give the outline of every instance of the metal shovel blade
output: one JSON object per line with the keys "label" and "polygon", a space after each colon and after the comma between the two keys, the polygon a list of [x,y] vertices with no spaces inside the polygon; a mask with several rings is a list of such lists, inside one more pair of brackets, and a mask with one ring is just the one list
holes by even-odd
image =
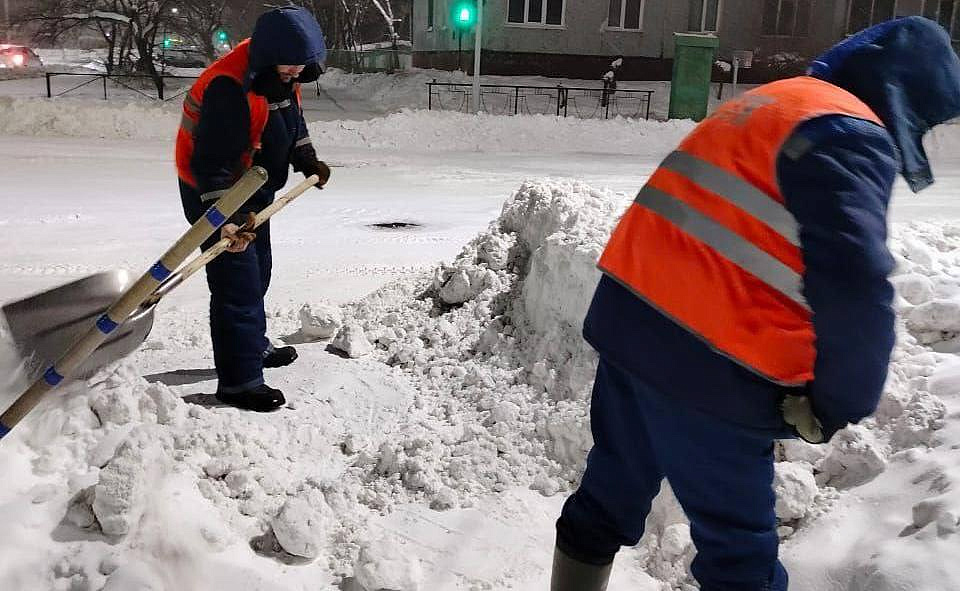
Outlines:
{"label": "metal shovel blade", "polygon": [[[22,355],[30,361],[28,370],[33,378],[37,377],[75,343],[117,299],[133,280],[126,271],[109,271],[96,274],[5,305],[1,308],[15,344]],[[143,343],[153,326],[153,306],[147,306],[136,311],[90,356],[72,377],[88,377],[104,366],[133,352]]]}

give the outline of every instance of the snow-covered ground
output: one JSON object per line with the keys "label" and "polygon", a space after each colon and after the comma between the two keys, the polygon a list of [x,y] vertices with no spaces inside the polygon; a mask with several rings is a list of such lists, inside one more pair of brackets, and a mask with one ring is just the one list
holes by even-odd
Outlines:
{"label": "snow-covered ground", "polygon": [[[589,440],[587,395],[594,358],[577,333],[597,275],[593,265],[616,218],[656,165],[690,127],[689,123],[606,122],[406,112],[366,121],[318,121],[310,125],[319,153],[335,167],[329,188],[306,195],[274,221],[275,270],[267,305],[271,337],[297,345],[302,357],[291,367],[268,371],[268,381],[286,392],[289,406],[266,416],[216,406],[203,279],[196,278],[162,302],[152,335],[136,354],[90,379],[58,390],[0,445],[0,516],[7,530],[0,540],[0,589],[187,589],[476,590],[547,589],[554,520],[581,467]],[[844,432],[829,447],[784,444],[777,476],[785,559],[799,591],[944,591],[960,588],[956,534],[960,512],[960,343],[960,162],[954,159],[960,134],[948,129],[931,140],[940,182],[917,198],[898,184],[893,209],[901,329],[887,393],[877,417]],[[0,303],[109,267],[142,271],[184,229],[171,159],[176,108],[0,98],[0,153],[5,189],[0,195]],[[686,589],[691,549],[688,530],[674,504],[664,496],[650,518],[650,536],[618,558],[610,591]],[[8,339],[1,338],[2,401],[15,396],[23,383]],[[421,224],[407,230],[377,230],[370,224],[397,221]],[[337,343],[357,358],[332,351],[330,337],[343,324]]]}

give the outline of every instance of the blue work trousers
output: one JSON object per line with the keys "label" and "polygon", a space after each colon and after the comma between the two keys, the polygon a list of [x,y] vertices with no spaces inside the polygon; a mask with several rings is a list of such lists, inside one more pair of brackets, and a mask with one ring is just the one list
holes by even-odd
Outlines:
{"label": "blue work trousers", "polygon": [[773,457],[774,439],[770,433],[757,432],[705,414],[652,389],[639,378],[601,358],[592,397],[591,422],[594,442],[579,489],[567,500],[557,524],[557,544],[566,554],[582,562],[601,565],[610,563],[621,546],[637,545],[644,532],[645,519],[665,477],[691,522],[691,534],[698,553],[690,569],[704,591],[786,591],[788,575],[778,560],[778,538],[776,530]]}
{"label": "blue work trousers", "polygon": [[[263,356],[272,347],[266,336],[264,300],[271,279],[272,259],[269,222],[256,230],[257,239],[242,253],[224,252],[206,266],[206,272],[210,295],[210,324],[215,363],[218,379],[218,391],[225,393],[238,393],[263,384]],[[203,203],[195,189],[181,182],[181,197],[186,218],[191,224],[202,217],[211,203]],[[262,201],[263,207],[272,200],[272,196],[258,193],[250,199]],[[218,230],[200,249],[206,250],[219,240],[220,234]]]}

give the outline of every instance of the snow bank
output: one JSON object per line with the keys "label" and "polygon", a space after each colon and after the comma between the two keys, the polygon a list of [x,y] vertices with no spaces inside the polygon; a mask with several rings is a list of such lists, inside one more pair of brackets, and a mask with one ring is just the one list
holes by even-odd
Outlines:
{"label": "snow bank", "polygon": [[172,140],[175,136],[180,114],[180,104],[166,104],[162,106],[132,102],[121,105],[104,102],[38,99],[27,99],[0,97],[0,134],[8,135],[89,137],[127,139]]}
{"label": "snow bank", "polygon": [[660,155],[675,146],[693,126],[689,121],[660,122],[625,120],[585,120],[538,115],[532,116],[508,117],[484,114],[478,115],[432,111],[405,111],[400,113],[365,121],[315,122],[309,125],[311,136],[317,145],[375,148],[419,152],[446,151],[495,152],[528,152],[533,149],[540,153],[586,153]]}
{"label": "snow bank", "polygon": [[[378,588],[427,589],[426,564],[407,548],[398,547],[395,533],[370,528],[371,519],[410,502],[441,511],[474,507],[504,491],[523,487],[550,497],[573,489],[590,446],[589,395],[596,358],[580,337],[580,325],[597,278],[594,264],[628,197],[575,182],[544,180],[525,182],[504,205],[500,216],[453,260],[425,275],[396,282],[334,312],[323,303],[289,310],[289,324],[325,328],[313,336],[330,338],[334,324],[348,327],[338,347],[365,356],[356,361],[328,355],[309,368],[334,382],[327,391],[307,381],[297,392],[295,406],[268,416],[189,404],[161,383],[148,383],[123,363],[41,408],[0,447],[0,466],[30,457],[18,494],[42,503],[45,518],[20,523],[21,539],[36,540],[55,528],[74,545],[35,542],[45,551],[6,568],[22,588],[160,588],[221,588],[200,565],[223,552],[279,576],[328,576],[368,591]],[[949,315],[922,313],[925,298],[953,298],[960,294],[960,226],[920,224],[896,229],[894,241],[901,287],[929,281],[930,288],[904,290],[898,304],[905,318],[883,401],[875,417],[842,431],[829,445],[815,447],[794,441],[779,446],[776,476],[777,511],[788,557],[825,544],[814,536],[848,514],[830,509],[869,494],[902,521],[898,527],[859,528],[864,558],[818,569],[831,582],[798,589],[895,591],[907,572],[941,572],[960,525],[960,476],[948,449],[960,436],[949,432],[947,396],[960,379],[931,380],[943,358],[924,343],[947,347],[956,339]],[[648,520],[648,536],[629,554],[668,589],[693,584],[688,570],[694,549],[681,512],[666,486]],[[360,403],[368,398],[393,409],[388,415]],[[926,576],[926,581],[956,581],[947,573]],[[190,518],[177,517],[175,508],[182,503]],[[876,556],[903,556],[888,564]]]}
{"label": "snow bank", "polygon": [[[422,111],[410,111],[367,121],[312,122],[309,127],[315,143],[326,148],[355,147],[423,152],[452,151],[488,152],[523,152],[535,147],[541,153],[593,153],[658,155],[666,152],[692,128],[688,121],[656,122],[617,120],[603,121],[564,119],[545,116],[505,117]],[[0,98],[0,135],[97,137],[172,141],[179,123],[180,107],[176,101],[162,105],[132,102],[123,105],[94,101]]]}

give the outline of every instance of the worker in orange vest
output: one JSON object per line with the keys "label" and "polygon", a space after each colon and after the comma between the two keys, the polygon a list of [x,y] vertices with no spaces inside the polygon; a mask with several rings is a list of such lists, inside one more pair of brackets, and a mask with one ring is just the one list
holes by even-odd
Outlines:
{"label": "worker in orange vest", "polygon": [[269,173],[267,182],[203,248],[208,248],[223,237],[233,238],[230,249],[207,265],[207,279],[211,294],[210,315],[211,332],[218,383],[217,396],[223,403],[256,411],[271,411],[286,403],[281,391],[264,384],[263,368],[287,366],[298,357],[293,347],[274,348],[267,338],[263,299],[269,286],[272,264],[269,222],[259,227],[255,243],[248,248],[255,235],[241,228],[248,217],[273,202],[274,193],[286,184],[290,165],[307,176],[319,175],[321,187],[331,176],[327,165],[318,160],[307,130],[301,105],[300,84],[317,80],[326,54],[322,31],[311,13],[301,8],[289,7],[270,10],[258,19],[252,37],[244,41],[205,70],[184,98],[182,116],[176,144],[176,160],[183,208],[188,221],[194,223],[250,166],[259,165]]}
{"label": "worker in orange vest", "polygon": [[590,411],[594,442],[579,489],[567,500],[558,522],[551,591],[600,591],[606,588],[616,551],[639,542],[651,504],[666,477],[688,518],[697,554],[690,568],[702,591],[786,591],[788,575],[779,561],[774,490],[774,439],[800,436],[814,443],[826,442],[836,431],[871,414],[879,402],[895,337],[892,287],[887,279],[895,264],[887,248],[887,207],[898,171],[915,193],[933,182],[921,137],[932,127],[960,115],[960,64],[947,32],[933,21],[913,16],[875,26],[839,44],[813,63],[808,75],[764,85],[722,105],[665,158],[618,224],[598,264],[603,274],[584,324],[584,335],[600,356]]}

